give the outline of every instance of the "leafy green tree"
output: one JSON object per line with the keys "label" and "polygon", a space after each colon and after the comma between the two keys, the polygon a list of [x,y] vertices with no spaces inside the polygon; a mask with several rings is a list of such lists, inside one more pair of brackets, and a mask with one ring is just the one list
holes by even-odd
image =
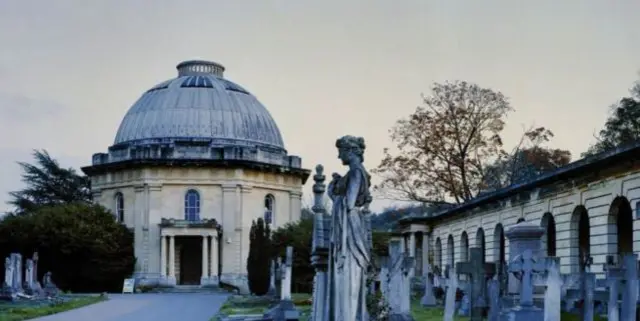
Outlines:
{"label": "leafy green tree", "polygon": [[[286,257],[286,246],[293,246],[293,269],[292,291],[299,293],[311,293],[313,289],[313,280],[315,271],[310,262],[311,258],[313,230],[314,221],[312,215],[295,222],[289,223],[273,231],[272,235],[273,257]],[[387,251],[388,237],[388,233],[384,232],[376,232],[372,233],[373,255],[386,255]]]}
{"label": "leafy green tree", "polygon": [[0,257],[5,257],[14,251],[30,257],[35,250],[39,253],[38,279],[41,280],[46,271],[52,271],[54,281],[61,289],[80,292],[121,291],[123,279],[131,276],[135,265],[133,241],[133,233],[124,226],[116,222],[111,212],[101,206],[84,203],[71,203],[56,205],[45,205],[19,215],[9,214],[0,221]]}
{"label": "leafy green tree", "polygon": [[612,150],[619,146],[625,145],[636,142],[640,139],[640,84],[637,84],[634,90],[634,97],[627,97],[623,98],[616,104],[612,106],[612,112],[606,121],[604,127],[596,138],[598,140],[581,156],[585,157]]}
{"label": "leafy green tree", "polygon": [[247,262],[248,280],[249,290],[256,295],[264,295],[268,292],[270,284],[270,271],[271,245],[270,230],[262,218],[258,218],[257,221],[253,221],[250,233],[250,245],[249,254]]}
{"label": "leafy green tree", "polygon": [[65,204],[76,202],[91,202],[90,179],[86,176],[78,174],[73,168],[62,168],[58,162],[45,150],[34,150],[33,155],[35,160],[34,164],[22,162],[18,163],[22,169],[22,181],[26,184],[25,188],[19,191],[10,192],[11,199],[8,204],[15,206],[16,213],[20,213],[33,210],[40,206],[48,205]]}

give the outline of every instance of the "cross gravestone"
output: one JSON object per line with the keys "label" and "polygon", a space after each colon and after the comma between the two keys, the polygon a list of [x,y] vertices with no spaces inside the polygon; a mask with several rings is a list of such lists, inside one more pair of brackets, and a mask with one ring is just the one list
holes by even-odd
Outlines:
{"label": "cross gravestone", "polygon": [[300,312],[296,309],[291,297],[292,264],[293,262],[293,247],[287,245],[285,262],[282,269],[282,276],[280,302],[266,313],[263,316],[262,321],[298,321],[300,318]]}
{"label": "cross gravestone", "polygon": [[484,263],[484,256],[481,248],[474,247],[470,249],[470,262],[460,262],[456,264],[456,269],[457,273],[467,275],[469,279],[469,295],[471,310],[471,321],[481,321],[484,309],[487,307],[486,300],[486,279],[495,273],[495,264]]}
{"label": "cross gravestone", "polygon": [[411,271],[415,265],[415,259],[406,252],[402,251],[400,241],[396,240],[391,240],[388,247],[389,249],[388,269],[389,279],[386,299],[389,305],[389,321],[414,321],[411,315],[410,298],[410,277]]}
{"label": "cross gravestone", "polygon": [[436,299],[433,292],[433,286],[431,280],[432,273],[431,272],[431,265],[427,265],[426,269],[427,269],[424,274],[426,275],[425,280],[425,288],[423,297],[421,299],[421,305],[425,307],[429,307],[436,306]]}
{"label": "cross gravestone", "polygon": [[500,316],[501,320],[514,320],[525,321],[542,320],[544,315],[543,310],[534,306],[533,301],[533,274],[546,271],[546,262],[542,261],[536,261],[533,256],[533,252],[529,249],[525,249],[522,253],[514,258],[509,265],[509,272],[515,275],[520,280],[520,294],[519,303],[513,308],[503,311]]}
{"label": "cross gravestone", "polygon": [[610,321],[619,321],[619,306],[620,284],[624,277],[624,269],[619,262],[614,262],[613,256],[607,256],[607,263],[604,264],[603,269],[605,272],[604,286],[608,289],[601,297],[596,295],[596,299],[606,300],[608,308],[607,315],[607,319]]}

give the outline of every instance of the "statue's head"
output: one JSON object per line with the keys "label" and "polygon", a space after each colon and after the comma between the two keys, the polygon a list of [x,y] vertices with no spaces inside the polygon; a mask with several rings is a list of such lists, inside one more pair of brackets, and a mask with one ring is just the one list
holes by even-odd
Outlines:
{"label": "statue's head", "polygon": [[359,162],[363,162],[364,158],[363,155],[366,147],[365,143],[364,138],[347,135],[340,138],[336,141],[336,145],[339,153],[338,158],[341,159],[343,164],[346,165],[350,164],[355,157]]}

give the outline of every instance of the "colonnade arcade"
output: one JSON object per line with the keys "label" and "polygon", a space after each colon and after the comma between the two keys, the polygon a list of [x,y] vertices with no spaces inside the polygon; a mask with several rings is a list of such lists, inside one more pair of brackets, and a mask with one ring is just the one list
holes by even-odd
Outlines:
{"label": "colonnade arcade", "polygon": [[[598,213],[595,207],[590,214],[584,205],[575,206],[572,212],[555,215],[549,212],[544,213],[541,217],[530,221],[543,227],[545,232],[542,237],[543,255],[560,257],[561,265],[566,267],[567,272],[577,272],[583,270],[587,264],[592,264],[593,272],[599,272],[600,267],[605,261],[607,255],[618,256],[634,252],[634,241],[634,217],[631,204],[625,196],[617,196],[611,202],[607,212]],[[404,227],[403,234],[409,255],[416,257],[416,275],[422,275],[430,264],[436,272],[442,272],[446,266],[453,266],[455,262],[467,261],[470,257],[469,247],[480,247],[488,262],[508,262],[507,241],[504,231],[511,226],[504,227],[502,223],[496,223],[492,231],[487,231],[482,227],[472,230],[462,230],[457,238],[452,234],[440,234],[434,238],[430,231],[436,228],[413,222]],[[635,252],[638,252],[640,245],[639,241]],[[525,218],[519,218],[518,222],[525,221]],[[474,238],[470,244],[471,234]],[[428,248],[431,243],[433,248]]]}
{"label": "colonnade arcade", "polygon": [[217,285],[219,280],[219,272],[221,268],[221,251],[220,240],[222,233],[220,225],[214,220],[204,220],[196,222],[183,220],[163,219],[161,224],[160,243],[160,270],[161,278],[169,285]]}

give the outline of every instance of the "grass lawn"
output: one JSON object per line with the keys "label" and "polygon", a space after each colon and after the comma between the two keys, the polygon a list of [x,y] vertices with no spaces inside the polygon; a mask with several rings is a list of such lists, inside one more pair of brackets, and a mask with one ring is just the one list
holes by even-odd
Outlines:
{"label": "grass lawn", "polygon": [[50,304],[38,307],[8,307],[8,305],[4,305],[0,306],[0,321],[20,321],[53,314],[78,308],[106,300],[106,297],[102,296],[84,296],[82,297],[72,298],[65,302],[58,304]]}
{"label": "grass lawn", "polygon": [[[415,300],[412,304],[412,315],[415,320],[426,321],[439,321],[443,320],[444,312],[444,308],[427,308],[421,307],[420,303]],[[561,317],[561,321],[580,321],[580,315],[567,314],[563,313]],[[455,316],[454,319],[456,321],[468,321],[470,317],[461,317]],[[594,316],[594,321],[605,321],[607,318],[602,318],[598,316]]]}
{"label": "grass lawn", "polygon": [[[238,295],[233,295],[224,303],[217,315],[209,319],[212,321],[218,321],[220,316],[224,316],[240,314],[264,314],[272,305],[279,300],[267,297],[246,296]],[[300,293],[294,293],[292,296],[292,300],[303,317],[309,316],[311,308],[310,294]],[[0,321],[4,321],[1,318]]]}

